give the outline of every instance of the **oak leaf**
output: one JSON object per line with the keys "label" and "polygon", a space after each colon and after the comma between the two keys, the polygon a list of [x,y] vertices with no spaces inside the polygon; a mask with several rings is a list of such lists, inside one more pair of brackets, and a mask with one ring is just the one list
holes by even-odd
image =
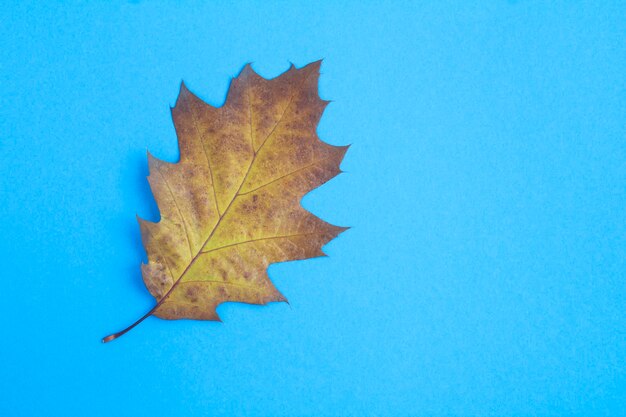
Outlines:
{"label": "oak leaf", "polygon": [[230,86],[225,104],[218,108],[212,107],[190,92],[183,83],[175,106],[171,111],[179,142],[180,160],[176,163],[165,162],[148,154],[149,182],[161,214],[159,223],[139,219],[142,238],[148,257],[148,263],[141,266],[144,283],[157,302],[153,309],[127,329],[104,338],[105,343],[122,335],[151,315],[166,319],[220,320],[216,310],[219,304],[230,301],[257,304],[287,300],[274,286],[267,275],[267,267],[272,263],[323,256],[321,247],[347,228],[330,225],[301,207],[300,200],[305,194],[339,174],[339,167],[348,146],[332,146],[321,141],[316,134],[316,127],[328,102],[319,98],[317,89],[320,65],[319,61],[298,69],[293,66],[280,76],[268,80],[256,74],[250,65],[246,65]]}

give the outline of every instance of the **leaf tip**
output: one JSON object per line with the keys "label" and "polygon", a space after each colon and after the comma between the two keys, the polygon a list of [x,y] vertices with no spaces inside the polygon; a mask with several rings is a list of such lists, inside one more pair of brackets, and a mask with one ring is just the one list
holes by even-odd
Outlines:
{"label": "leaf tip", "polygon": [[245,77],[256,74],[252,67],[253,62],[250,61],[244,65],[237,78],[242,76]]}
{"label": "leaf tip", "polygon": [[161,166],[165,165],[164,161],[161,160],[155,157],[151,154],[149,150],[146,150],[147,153],[148,165],[149,176],[156,170]]}
{"label": "leaf tip", "polygon": [[288,304],[289,305],[290,303],[288,299],[281,293],[278,293],[277,297],[276,298],[276,302],[284,302]]}
{"label": "leaf tip", "polygon": [[342,158],[345,155],[348,150],[352,145],[353,144],[347,144],[349,145],[338,146],[338,147],[342,153]]}
{"label": "leaf tip", "polygon": [[174,107],[170,106],[170,109],[173,110],[178,107],[179,103],[191,94],[184,81],[185,80],[181,80],[179,88],[179,92]]}
{"label": "leaf tip", "polygon": [[319,60],[312,62],[303,67],[302,70],[311,71],[313,71],[319,73],[320,69],[323,59],[319,59]]}

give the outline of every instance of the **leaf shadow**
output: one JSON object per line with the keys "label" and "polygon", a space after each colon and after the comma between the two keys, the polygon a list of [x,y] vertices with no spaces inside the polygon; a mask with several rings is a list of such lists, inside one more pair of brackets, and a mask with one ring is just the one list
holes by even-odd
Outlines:
{"label": "leaf shadow", "polygon": [[136,216],[152,221],[158,221],[160,217],[158,208],[147,180],[148,170],[146,151],[131,152],[125,165],[130,172],[122,173],[123,178],[127,179],[125,192],[133,196],[125,199],[136,204],[136,215],[131,214],[126,209],[121,223],[122,233],[125,237],[126,245],[128,252],[126,258],[131,260],[123,267],[124,278],[129,280],[133,289],[152,300],[144,285],[140,265],[147,262],[147,256],[141,239],[140,228]]}

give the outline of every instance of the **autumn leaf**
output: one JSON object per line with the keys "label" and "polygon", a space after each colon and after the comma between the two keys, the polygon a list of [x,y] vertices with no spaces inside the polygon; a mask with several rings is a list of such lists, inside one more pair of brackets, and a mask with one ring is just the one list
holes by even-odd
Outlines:
{"label": "autumn leaf", "polygon": [[144,283],[157,302],[153,309],[128,328],[103,339],[106,343],[122,335],[151,315],[166,319],[220,320],[216,310],[219,304],[230,301],[259,304],[286,300],[269,279],[266,268],[272,263],[323,256],[321,247],[347,228],[330,225],[302,208],[300,201],[305,194],[336,176],[348,146],[332,146],[321,141],[316,134],[316,127],[328,102],[320,99],[317,90],[320,64],[320,60],[297,70],[294,66],[280,76],[269,80],[258,75],[248,64],[231,83],[225,104],[218,108],[210,106],[192,93],[182,83],[176,105],[171,110],[179,142],[180,161],[173,164],[148,156],[150,185],[161,213],[161,220],[157,223],[139,219],[142,238],[148,257],[148,263],[141,266]]}

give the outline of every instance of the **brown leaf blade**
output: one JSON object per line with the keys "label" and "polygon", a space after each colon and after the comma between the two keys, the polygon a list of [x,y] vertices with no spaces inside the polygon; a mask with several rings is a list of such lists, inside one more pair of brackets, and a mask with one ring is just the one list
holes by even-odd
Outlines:
{"label": "brown leaf blade", "polygon": [[212,107],[194,95],[182,84],[172,115],[179,141],[180,161],[174,165],[149,156],[149,182],[161,214],[159,223],[139,219],[142,237],[149,261],[141,266],[144,283],[157,302],[154,308],[127,329],[103,339],[105,343],[122,335],[152,314],[164,319],[181,319],[220,320],[215,309],[220,303],[231,301],[258,304],[286,300],[268,279],[267,268],[272,263],[323,256],[322,247],[345,229],[325,222],[301,207],[300,200],[305,194],[339,174],[339,166],[348,147],[334,146],[321,142],[316,133],[317,125],[328,102],[320,100],[317,89],[321,61],[299,68],[292,67],[280,76],[269,80],[259,76],[248,64],[231,83],[225,104],[219,108]]}

